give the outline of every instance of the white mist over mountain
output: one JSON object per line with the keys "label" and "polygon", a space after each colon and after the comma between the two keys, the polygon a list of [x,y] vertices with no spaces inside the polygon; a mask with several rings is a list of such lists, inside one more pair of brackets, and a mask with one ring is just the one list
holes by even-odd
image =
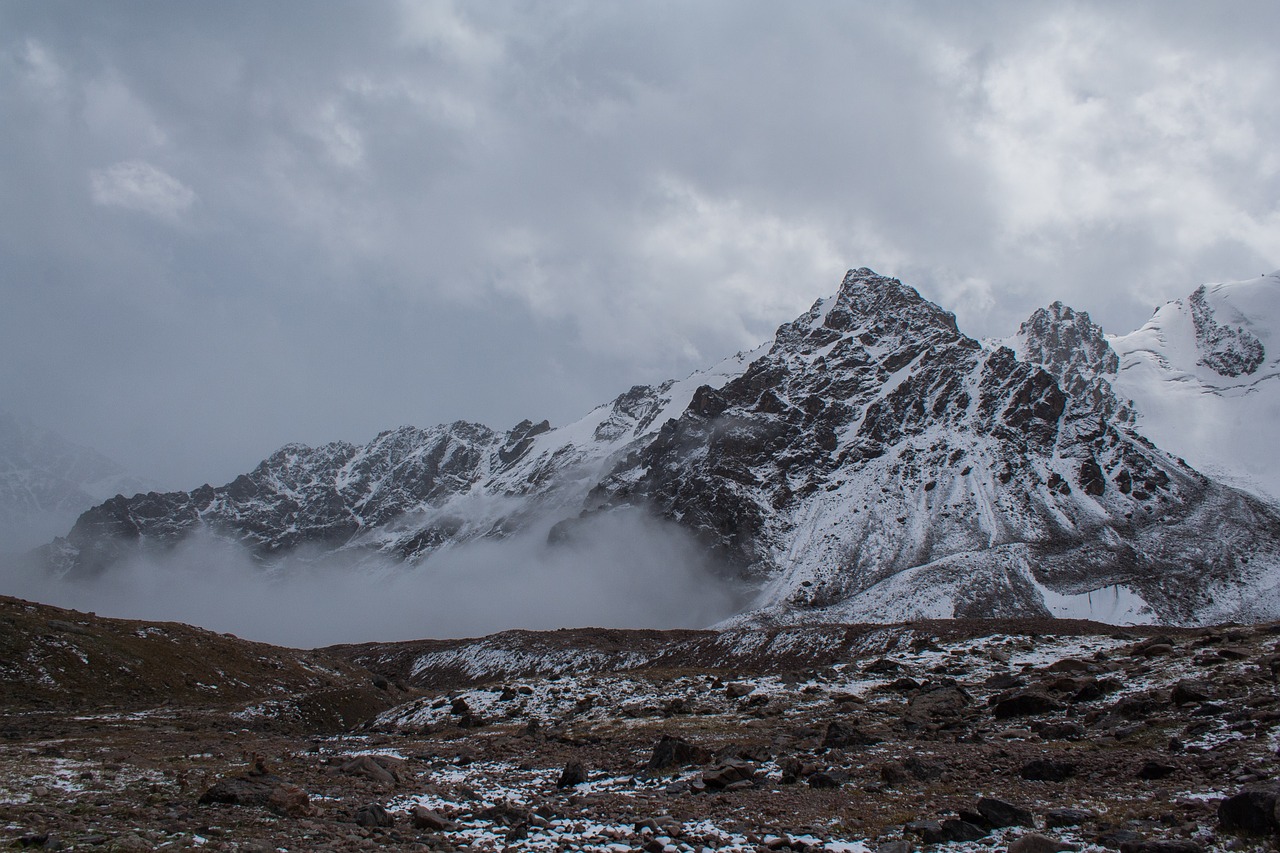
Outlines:
{"label": "white mist over mountain", "polygon": [[0,574],[0,592],[108,616],[183,622],[256,640],[297,647],[311,647],[348,642],[477,636],[513,628],[544,629],[579,627],[698,628],[717,622],[743,607],[748,590],[720,574],[706,552],[680,527],[633,511],[604,514],[576,527],[571,539],[548,545],[545,525],[506,539],[471,542],[412,565],[371,557],[353,566],[353,554],[324,554],[306,548],[266,570],[242,547],[222,539],[197,534],[161,556],[137,554],[90,578],[58,578],[29,567]]}

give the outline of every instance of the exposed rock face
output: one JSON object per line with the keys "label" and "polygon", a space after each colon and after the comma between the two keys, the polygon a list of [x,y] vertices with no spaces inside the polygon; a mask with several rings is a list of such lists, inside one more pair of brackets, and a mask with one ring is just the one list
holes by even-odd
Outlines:
{"label": "exposed rock face", "polygon": [[[930,617],[1065,614],[1136,618],[1194,622],[1209,602],[1241,582],[1269,584],[1263,565],[1277,565],[1276,511],[1213,483],[1140,437],[1106,381],[1118,359],[1089,318],[1059,304],[1033,315],[1017,337],[1023,360],[1005,345],[982,345],[958,332],[954,318],[900,282],[862,269],[848,273],[836,298],[820,301],[800,319],[779,329],[772,349],[720,389],[701,389],[680,419],[665,424],[651,444],[624,460],[590,496],[589,511],[644,504],[698,532],[707,544],[765,584],[758,615],[840,621]],[[1241,605],[1229,600],[1210,608],[1223,613]]]}
{"label": "exposed rock face", "polygon": [[[562,519],[552,537],[571,536],[576,516],[639,507],[691,530],[742,578],[761,586],[751,619],[833,621],[965,616],[1084,616],[1111,621],[1194,622],[1280,614],[1280,515],[1274,506],[1222,486],[1155,446],[1136,430],[1133,410],[1111,390],[1121,360],[1089,316],[1058,303],[1036,312],[1008,342],[981,343],[960,333],[954,317],[904,284],[864,268],[847,273],[838,293],[779,329],[771,345],[678,383],[637,387],[561,430],[526,420],[504,435],[471,423],[384,433],[368,445],[286,446],[254,471],[223,487],[114,499],[86,514],[50,555],[66,571],[99,571],[137,541],[164,547],[201,528],[243,542],[264,560],[306,544],[414,560],[444,546],[480,537],[498,537]],[[1252,351],[1242,328],[1204,332],[1249,364]]]}
{"label": "exposed rock face", "polygon": [[1201,354],[1201,363],[1209,367],[1221,376],[1230,377],[1253,374],[1265,360],[1265,349],[1257,337],[1243,327],[1233,327],[1220,323],[1206,299],[1206,287],[1202,286],[1191,294],[1188,301],[1195,329],[1197,344]]}

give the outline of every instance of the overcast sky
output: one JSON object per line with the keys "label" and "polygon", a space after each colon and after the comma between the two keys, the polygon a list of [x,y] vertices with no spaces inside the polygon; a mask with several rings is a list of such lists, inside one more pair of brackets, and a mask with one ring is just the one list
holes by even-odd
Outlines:
{"label": "overcast sky", "polygon": [[0,405],[99,449],[163,488],[225,482],[285,442],[366,441],[383,428],[466,419],[505,429],[525,417],[565,423],[634,384],[681,376],[765,339],[860,265],[901,278],[953,312],[970,335],[1008,335],[1035,307],[1061,298],[1118,333],[1140,326],[1158,303],[1188,294],[1200,282],[1249,278],[1280,266],[1280,3],[894,3],[658,2],[62,3],[0,2]]}

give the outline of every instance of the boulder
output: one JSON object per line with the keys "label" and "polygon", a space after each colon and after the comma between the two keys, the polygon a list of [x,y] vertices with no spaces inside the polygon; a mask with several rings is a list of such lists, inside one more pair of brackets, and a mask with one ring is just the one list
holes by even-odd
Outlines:
{"label": "boulder", "polygon": [[561,774],[556,783],[556,788],[564,788],[576,786],[584,783],[588,781],[588,772],[583,764],[578,761],[570,761],[564,767]]}
{"label": "boulder", "polygon": [[697,764],[704,764],[711,760],[711,753],[706,749],[678,738],[663,734],[654,748],[646,769],[655,770]]}
{"label": "boulder", "polygon": [[1031,832],[1021,836],[1011,843],[1008,848],[1008,853],[1061,853],[1065,851],[1074,849],[1072,845],[1051,837],[1038,833]]}
{"label": "boulder", "polygon": [[1225,831],[1240,831],[1254,833],[1274,833],[1280,830],[1280,823],[1277,819],[1277,805],[1280,800],[1280,790],[1272,787],[1246,789],[1222,801],[1218,809],[1219,827]]}
{"label": "boulder", "polygon": [[400,780],[394,763],[390,760],[381,760],[380,756],[362,755],[344,763],[339,768],[340,772],[346,775],[362,777],[384,786],[395,786]]}
{"label": "boulder", "polygon": [[1019,775],[1024,779],[1031,781],[1062,782],[1074,775],[1077,768],[1075,763],[1042,758],[1032,760],[1025,763],[1020,770]]}
{"label": "boulder", "polygon": [[880,743],[882,739],[852,723],[847,723],[840,720],[835,720],[829,723],[822,744],[826,748],[843,748],[853,746],[866,746]]}
{"label": "boulder", "polygon": [[996,701],[993,710],[994,716],[999,719],[1045,713],[1060,710],[1061,706],[1050,696],[1040,691],[1029,690],[1018,692]]}
{"label": "boulder", "polygon": [[450,831],[456,827],[455,823],[436,812],[421,805],[416,805],[410,810],[409,815],[414,829],[425,830],[435,832]]}
{"label": "boulder", "polygon": [[999,828],[1012,826],[1035,827],[1034,818],[1031,812],[1019,806],[993,798],[981,798],[976,805],[976,810],[990,828]]}
{"label": "boulder", "polygon": [[394,818],[382,805],[374,803],[360,807],[355,813],[354,822],[359,825],[368,828],[384,828],[394,826]]}

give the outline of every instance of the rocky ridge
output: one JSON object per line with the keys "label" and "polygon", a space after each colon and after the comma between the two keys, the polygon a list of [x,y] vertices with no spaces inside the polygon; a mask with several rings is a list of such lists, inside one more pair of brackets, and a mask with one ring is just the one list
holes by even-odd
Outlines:
{"label": "rocky ridge", "polygon": [[[71,574],[99,572],[134,548],[164,549],[199,529],[242,542],[265,561],[300,549],[417,561],[466,541],[546,528],[561,542],[600,513],[639,508],[691,530],[736,576],[761,590],[744,619],[831,622],[975,616],[1089,616],[1119,622],[1199,623],[1280,615],[1280,512],[1273,503],[1221,484],[1149,441],[1130,398],[1115,392],[1123,360],[1088,315],[1057,303],[1035,313],[1009,342],[980,342],[962,334],[951,315],[899,281],[861,269],[848,272],[839,292],[779,329],[772,343],[681,382],[632,389],[575,424],[556,429],[526,421],[504,434],[473,423],[386,432],[368,445],[288,446],[231,484],[181,493],[119,497],[91,511],[45,553],[57,570]],[[1197,340],[1219,355],[1239,351],[1243,371],[1263,338],[1196,309]]]}

